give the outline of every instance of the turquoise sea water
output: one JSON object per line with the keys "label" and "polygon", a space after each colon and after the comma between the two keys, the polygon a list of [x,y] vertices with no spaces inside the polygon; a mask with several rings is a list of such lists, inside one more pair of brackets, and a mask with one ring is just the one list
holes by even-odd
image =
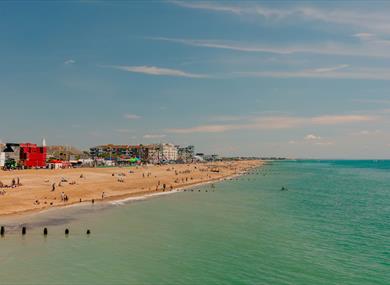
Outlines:
{"label": "turquoise sea water", "polygon": [[[390,284],[390,161],[287,161],[272,163],[236,180],[217,183],[214,191],[208,186],[197,187],[193,192],[189,191],[122,205],[99,205],[56,210],[37,215],[12,220],[1,218],[0,223],[7,226],[7,233],[0,241],[0,284]],[[21,237],[19,223],[26,223],[28,228],[27,235]],[[43,225],[48,227],[49,234],[45,239],[42,234]],[[66,238],[63,231],[68,226],[71,234]],[[93,233],[89,236],[85,234],[87,228]],[[289,191],[279,191],[283,185]]]}

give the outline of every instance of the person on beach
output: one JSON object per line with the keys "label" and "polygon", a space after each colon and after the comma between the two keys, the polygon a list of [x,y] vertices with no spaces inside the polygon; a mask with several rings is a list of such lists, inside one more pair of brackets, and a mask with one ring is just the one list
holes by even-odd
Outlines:
{"label": "person on beach", "polygon": [[102,192],[102,200],[103,200],[105,196],[105,192]]}
{"label": "person on beach", "polygon": [[51,189],[52,192],[55,191],[55,183],[53,183],[52,186],[52,191]]}

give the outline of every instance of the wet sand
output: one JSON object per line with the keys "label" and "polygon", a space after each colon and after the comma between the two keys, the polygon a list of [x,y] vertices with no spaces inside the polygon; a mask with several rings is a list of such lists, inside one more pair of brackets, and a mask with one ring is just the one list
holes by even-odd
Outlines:
{"label": "wet sand", "polygon": [[[169,191],[194,185],[222,179],[239,174],[252,168],[262,165],[263,161],[246,161],[222,162],[211,163],[170,165],[159,166],[155,165],[134,167],[112,168],[90,168],[47,170],[48,169],[32,170],[0,171],[0,181],[6,185],[11,185],[13,179],[19,179],[21,185],[14,188],[0,188],[7,193],[0,195],[0,215],[15,215],[75,204],[82,202],[97,203],[104,201],[117,200],[132,197],[141,197],[146,195]],[[68,201],[61,201],[64,194],[68,197]],[[53,184],[56,184],[53,192]]]}

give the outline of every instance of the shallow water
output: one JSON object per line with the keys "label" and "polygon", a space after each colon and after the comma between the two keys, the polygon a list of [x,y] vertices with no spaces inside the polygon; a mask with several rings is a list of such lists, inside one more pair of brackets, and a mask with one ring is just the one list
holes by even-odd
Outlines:
{"label": "shallow water", "polygon": [[[0,219],[0,223],[8,225],[6,236],[0,239],[0,284],[216,284],[390,284],[390,161],[294,161],[288,162],[275,162],[236,180],[218,183],[213,190],[210,185],[198,187],[191,191],[123,204],[98,204],[51,211],[32,216],[14,219]],[[21,237],[19,224],[27,224],[27,235]],[[48,226],[49,234],[44,238],[41,229]],[[64,235],[65,228],[70,228],[69,237]],[[85,235],[87,229],[91,229],[91,235]],[[288,191],[279,191],[283,185]]]}

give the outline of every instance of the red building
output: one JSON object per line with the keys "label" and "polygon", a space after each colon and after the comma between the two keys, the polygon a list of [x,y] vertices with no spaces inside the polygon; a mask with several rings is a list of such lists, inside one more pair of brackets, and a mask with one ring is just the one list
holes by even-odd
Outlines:
{"label": "red building", "polygon": [[26,168],[39,167],[46,167],[46,162],[47,148],[45,147],[39,147],[35,144],[25,143],[27,144],[20,144],[20,165],[26,167]]}

